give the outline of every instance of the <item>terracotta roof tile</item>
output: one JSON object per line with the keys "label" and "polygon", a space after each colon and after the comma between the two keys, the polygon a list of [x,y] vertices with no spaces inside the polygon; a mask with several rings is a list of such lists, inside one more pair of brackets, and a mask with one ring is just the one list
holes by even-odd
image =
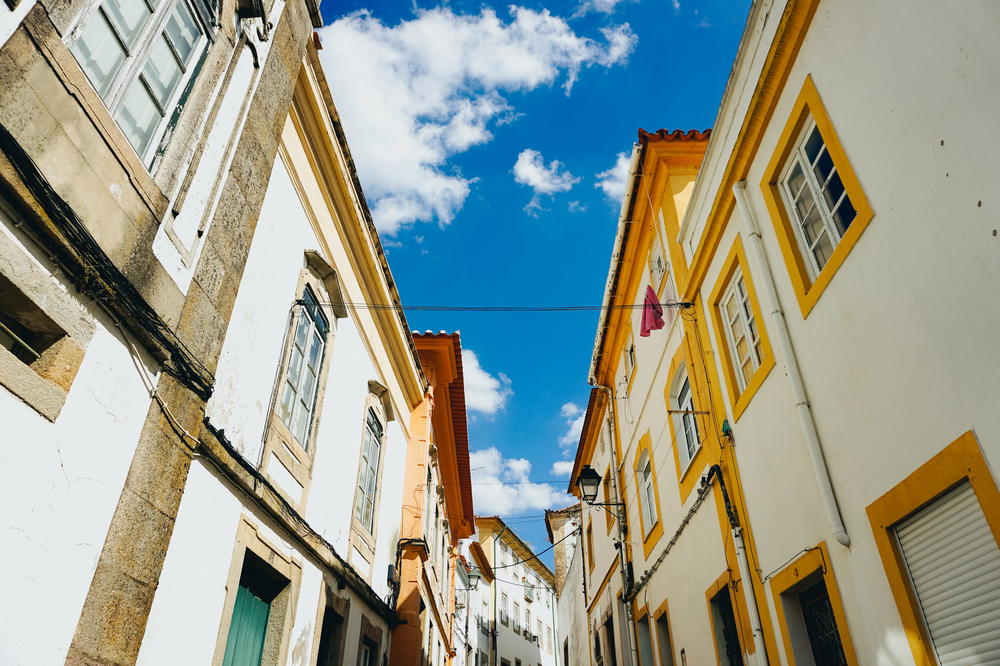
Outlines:
{"label": "terracotta roof tile", "polygon": [[706,129],[702,131],[692,129],[687,131],[677,129],[673,130],[660,129],[654,132],[649,132],[639,127],[638,134],[639,143],[647,142],[668,141],[707,141],[711,134],[711,129]]}

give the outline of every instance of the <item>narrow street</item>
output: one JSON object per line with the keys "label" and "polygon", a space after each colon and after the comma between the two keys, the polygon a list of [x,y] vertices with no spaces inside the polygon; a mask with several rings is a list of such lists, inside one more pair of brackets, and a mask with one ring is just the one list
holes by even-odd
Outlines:
{"label": "narrow street", "polygon": [[997,199],[1000,33],[999,0],[547,0],[514,4],[483,0],[7,0],[0,3],[0,465],[3,472],[0,666],[1000,666],[1000,356],[993,347],[1000,324],[1000,203]]}

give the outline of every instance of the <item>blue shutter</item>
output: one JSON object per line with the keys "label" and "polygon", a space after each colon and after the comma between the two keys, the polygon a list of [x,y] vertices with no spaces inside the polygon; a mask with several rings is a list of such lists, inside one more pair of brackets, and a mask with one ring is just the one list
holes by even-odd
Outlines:
{"label": "blue shutter", "polygon": [[270,603],[259,598],[245,586],[240,585],[238,589],[225,651],[223,666],[260,666],[263,648],[270,608]]}

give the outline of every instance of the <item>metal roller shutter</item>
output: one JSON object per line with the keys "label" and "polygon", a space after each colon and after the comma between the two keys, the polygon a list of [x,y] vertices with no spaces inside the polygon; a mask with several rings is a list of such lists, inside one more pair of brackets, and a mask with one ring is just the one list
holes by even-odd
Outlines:
{"label": "metal roller shutter", "polygon": [[899,524],[895,533],[941,666],[992,664],[1000,664],[1000,551],[971,485],[966,482]]}

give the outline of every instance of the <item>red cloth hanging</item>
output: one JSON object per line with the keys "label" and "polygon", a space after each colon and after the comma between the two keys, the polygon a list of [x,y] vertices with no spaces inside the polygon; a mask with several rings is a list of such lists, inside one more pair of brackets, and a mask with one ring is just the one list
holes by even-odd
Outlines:
{"label": "red cloth hanging", "polygon": [[644,301],[641,321],[640,334],[641,337],[648,337],[651,331],[663,328],[665,324],[663,316],[663,306],[659,303],[659,299],[655,291],[651,286],[647,286]]}

